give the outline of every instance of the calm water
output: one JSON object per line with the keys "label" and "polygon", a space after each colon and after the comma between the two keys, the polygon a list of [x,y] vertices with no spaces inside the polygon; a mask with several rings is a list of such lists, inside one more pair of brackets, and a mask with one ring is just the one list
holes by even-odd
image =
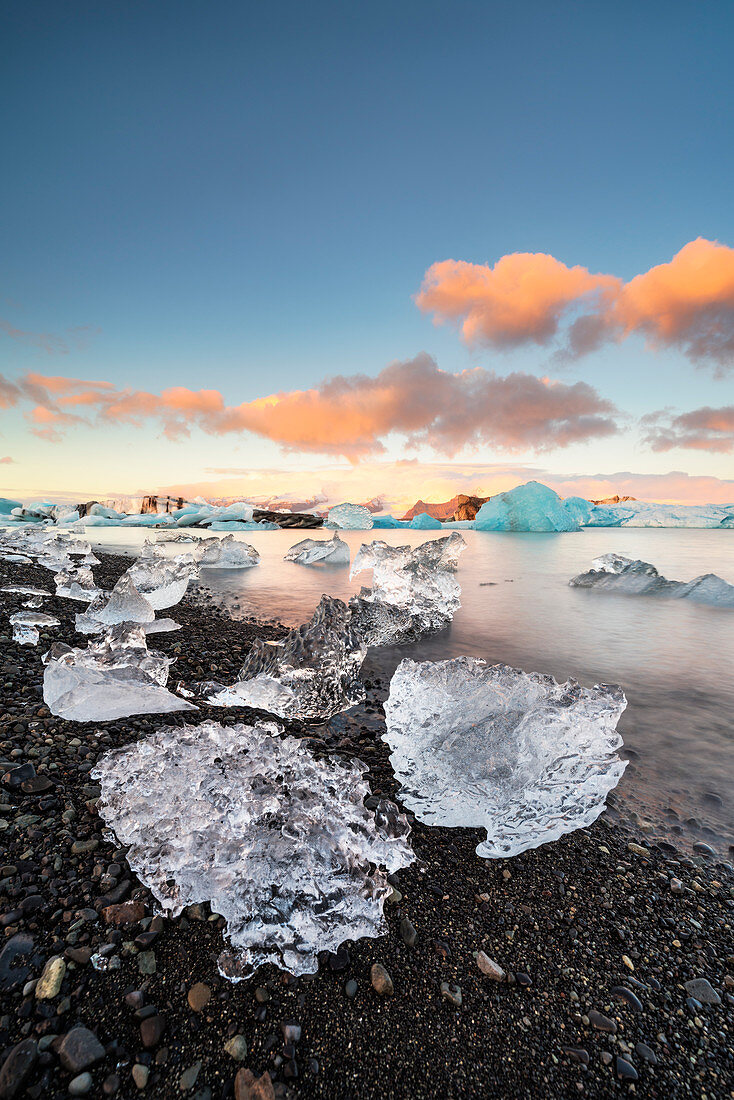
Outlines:
{"label": "calm water", "polygon": [[[590,529],[574,534],[518,534],[463,532],[468,545],[459,565],[463,604],[449,629],[414,646],[372,651],[367,664],[389,677],[402,656],[431,660],[466,654],[550,674],[561,680],[573,675],[583,683],[614,682],[623,685],[629,705],[619,725],[631,760],[619,789],[626,810],[653,824],[652,835],[667,835],[687,845],[701,840],[726,853],[734,835],[734,611],[685,602],[618,596],[568,588],[568,579],[588,568],[592,557],[612,550],[651,562],[669,579],[686,579],[712,571],[734,584],[734,532],[648,529],[630,530]],[[236,613],[272,618],[294,626],[308,618],[324,592],[344,599],[371,581],[368,573],[349,581],[347,567],[301,566],[282,561],[286,550],[301,538],[299,532],[242,533],[261,555],[260,566],[247,571],[206,571],[206,585]],[[361,543],[377,536],[392,544],[417,545],[435,536],[431,532],[341,532],[354,554]],[[88,534],[106,548],[135,549],[145,536],[139,530],[89,529]],[[182,552],[186,545],[173,545],[170,552]]]}

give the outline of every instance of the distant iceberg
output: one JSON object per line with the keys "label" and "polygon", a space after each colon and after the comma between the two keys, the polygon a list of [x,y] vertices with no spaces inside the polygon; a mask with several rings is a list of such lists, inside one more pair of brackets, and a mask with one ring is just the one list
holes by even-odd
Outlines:
{"label": "distant iceberg", "polygon": [[368,530],[374,526],[372,514],[365,506],[348,503],[343,503],[330,509],[326,526],[330,528],[343,529]]}
{"label": "distant iceberg", "polygon": [[[487,531],[544,532],[566,532],[579,530],[581,525],[576,502],[568,507],[556,492],[541,483],[532,481],[493,497],[481,507],[474,521],[476,530]],[[571,498],[574,503],[580,498]]]}
{"label": "distant iceberg", "polygon": [[675,599],[689,599],[695,602],[711,604],[723,607],[734,607],[734,587],[715,574],[701,575],[688,582],[672,581],[661,575],[653,565],[644,561],[631,559],[617,553],[610,553],[593,560],[591,570],[575,577],[568,583],[572,587],[599,590],[621,594],[665,597]]}

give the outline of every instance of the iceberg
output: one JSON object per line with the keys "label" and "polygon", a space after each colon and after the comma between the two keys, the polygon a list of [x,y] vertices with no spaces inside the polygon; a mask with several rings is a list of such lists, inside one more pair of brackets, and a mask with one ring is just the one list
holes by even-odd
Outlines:
{"label": "iceberg", "polygon": [[546,532],[566,532],[579,530],[578,508],[574,505],[567,509],[561,498],[551,488],[534,481],[532,481],[490,498],[479,510],[474,521],[476,530],[489,531]]}
{"label": "iceberg", "polygon": [[392,515],[372,514],[373,524],[373,528],[378,529],[397,529],[407,527],[407,524]]}
{"label": "iceberg", "polygon": [[443,526],[442,522],[434,517],[427,513],[423,512],[416,515],[407,524],[408,528],[418,530],[441,530]]}
{"label": "iceberg", "polygon": [[284,557],[284,561],[290,561],[304,565],[310,565],[321,563],[332,565],[348,565],[350,560],[350,553],[349,546],[335,533],[331,540],[318,540],[307,538],[291,547]]}
{"label": "iceberg", "polygon": [[730,505],[676,505],[651,503],[640,501],[626,501],[615,504],[593,506],[587,525],[609,527],[705,528],[712,529],[731,527],[734,523],[734,508]]}
{"label": "iceberg", "polygon": [[39,640],[39,628],[59,626],[60,622],[56,617],[41,612],[31,611],[21,611],[10,616],[9,621],[13,628],[13,641],[23,645],[36,645]]}
{"label": "iceberg", "polygon": [[396,644],[415,640],[422,635],[441,629],[449,623],[460,606],[461,588],[455,576],[459,556],[467,546],[461,534],[455,532],[445,537],[424,543],[414,548],[406,545],[395,547],[378,540],[361,546],[351,567],[350,578],[365,570],[372,570],[373,582],[371,589],[363,588],[360,594],[350,600],[354,624],[369,646]]}
{"label": "iceberg", "polygon": [[329,528],[365,530],[373,528],[374,523],[372,514],[365,506],[348,503],[342,503],[330,509],[325,526]]}
{"label": "iceberg", "polygon": [[606,591],[624,595],[640,595],[684,599],[725,607],[734,607],[734,587],[715,574],[701,575],[688,582],[669,580],[660,574],[652,564],[639,560],[634,560],[617,553],[611,553],[592,560],[592,570],[572,578],[568,585],[572,587]]}
{"label": "iceberg", "polygon": [[131,715],[196,710],[195,706],[167,690],[169,667],[174,659],[148,652],[144,626],[121,623],[109,629],[101,640],[89,644],[88,648],[73,648],[63,643],[52,646],[45,658],[43,698],[53,715],[79,722],[116,720]]}
{"label": "iceberg", "polygon": [[273,724],[256,727],[241,724],[225,727],[209,720],[200,725],[161,729],[141,741],[104,754],[91,773],[102,789],[97,812],[127,850],[127,863],[169,916],[177,916],[189,904],[210,902],[212,910],[225,918],[227,947],[218,960],[221,974],[234,982],[248,977],[267,962],[298,976],[317,972],[320,951],[336,952],[343,941],[380,936],[387,931],[382,909],[392,889],[386,875],[410,864],[415,858],[408,842],[409,824],[394,804],[380,800],[372,811],[364,805],[371,792],[365,778],[366,766],[358,761],[316,760],[302,739],[281,736]]}
{"label": "iceberg", "polygon": [[207,702],[215,706],[246,706],[267,711],[282,718],[325,719],[365,700],[365,691],[359,675],[366,653],[366,646],[353,628],[351,610],[340,600],[324,595],[309,621],[288,633],[281,641],[275,643],[256,638],[234,684],[229,687],[213,683],[201,685],[200,691],[208,695]]}
{"label": "iceberg", "polygon": [[247,542],[235,540],[233,533],[220,538],[213,538],[202,541],[199,563],[202,568],[206,567],[222,569],[243,568],[250,568],[256,566],[260,559],[257,550]]}
{"label": "iceberg", "polygon": [[77,631],[84,633],[97,633],[108,627],[123,623],[151,623],[155,618],[155,612],[149,601],[140,594],[129,575],[125,573],[120,578],[110,593],[101,592],[92,600],[86,612],[77,614],[75,622]]}
{"label": "iceberg", "polygon": [[382,738],[390,745],[392,766],[401,785],[400,799],[422,821],[431,825],[486,828],[488,838],[477,846],[478,855],[490,858],[505,858],[556,839],[567,832],[590,825],[603,810],[607,794],[616,786],[627,764],[617,755],[623,741],[615,727],[627,703],[621,688],[605,684],[586,689],[572,679],[560,685],[552,677],[487,663],[477,658],[461,657],[434,663],[403,660],[393,676],[385,705],[386,731]]}

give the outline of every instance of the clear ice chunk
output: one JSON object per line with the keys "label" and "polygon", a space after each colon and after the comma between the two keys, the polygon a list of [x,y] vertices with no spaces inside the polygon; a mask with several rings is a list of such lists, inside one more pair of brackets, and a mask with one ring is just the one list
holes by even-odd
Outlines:
{"label": "clear ice chunk", "polygon": [[366,645],[353,628],[351,611],[341,600],[324,595],[310,620],[298,628],[290,630],[283,640],[273,643],[258,638],[254,641],[235,683],[229,687],[213,684],[202,685],[202,691],[212,692],[207,701],[214,706],[247,706],[264,710],[283,718],[324,719],[355,705],[365,698],[364,687],[358,675],[366,653]]}
{"label": "clear ice chunk", "polygon": [[331,540],[319,540],[307,538],[297,543],[289,549],[283,560],[305,565],[312,565],[318,563],[323,563],[331,565],[348,565],[350,560],[350,552],[348,544],[339,538],[336,532]]}
{"label": "clear ice chunk", "polygon": [[639,560],[632,560],[614,552],[594,559],[591,570],[572,578],[568,585],[572,587],[599,590],[625,595],[638,595],[690,600],[725,607],[734,607],[734,587],[717,575],[711,573],[699,576],[688,582],[669,580],[660,574],[652,564]]}
{"label": "clear ice chunk", "polygon": [[51,595],[51,591],[42,587],[10,584],[1,588],[0,591],[8,593],[14,593],[32,596],[36,596],[47,597]]}
{"label": "clear ice chunk", "polygon": [[136,714],[167,713],[198,708],[168,691],[166,687],[172,658],[147,651],[145,624],[120,623],[108,630],[104,637],[85,648],[73,648],[63,643],[52,646],[45,658],[43,697],[52,714],[66,719],[80,722],[113,720]]}
{"label": "clear ice chunk", "polygon": [[616,786],[627,764],[617,755],[623,740],[615,728],[627,702],[618,686],[600,685],[587,689],[572,679],[560,685],[552,677],[499,665],[489,666],[480,659],[462,657],[434,663],[403,660],[394,674],[385,706],[386,732],[382,737],[391,747],[391,764],[402,787],[399,798],[422,821],[431,825],[486,828],[488,837],[476,849],[479,856],[504,858],[559,838],[562,834],[591,824],[603,810],[607,793]]}
{"label": "clear ice chunk", "polygon": [[39,640],[39,628],[59,626],[61,622],[55,617],[48,614],[31,610],[16,612],[10,616],[9,621],[13,627],[13,641],[23,645],[36,645]]}
{"label": "clear ice chunk", "polygon": [[403,546],[396,547],[377,540],[361,546],[353,562],[350,577],[366,570],[372,570],[373,580],[372,589],[363,588],[360,594],[350,600],[356,630],[360,630],[368,646],[384,645],[412,641],[427,633],[441,629],[449,623],[460,606],[461,587],[456,578],[459,556],[467,546],[461,533],[454,532],[450,535],[424,543],[417,547]]}
{"label": "clear ice chunk", "polygon": [[175,557],[168,557],[163,550],[150,543],[146,543],[142,553],[128,569],[127,574],[140,594],[148,601],[154,610],[161,610],[178,604],[185,594],[191,578],[196,575],[197,569],[192,555],[179,555]]}
{"label": "clear ice chunk", "polygon": [[90,603],[101,594],[93,576],[91,568],[87,565],[71,565],[55,574],[56,596]]}
{"label": "clear ice chunk", "polygon": [[228,534],[221,538],[213,538],[202,541],[201,554],[199,561],[200,566],[220,569],[249,568],[256,566],[260,559],[257,550],[249,544],[243,541],[236,540],[233,534]]}
{"label": "clear ice chunk", "polygon": [[139,593],[128,573],[124,573],[120,578],[110,593],[100,593],[90,604],[87,611],[76,615],[76,629],[81,633],[98,633],[106,628],[122,622],[137,623],[151,623],[155,618],[155,613],[149,601]]}
{"label": "clear ice chunk", "polygon": [[410,864],[415,858],[408,842],[409,824],[393,804],[381,800],[373,811],[363,804],[371,792],[364,777],[367,767],[359,761],[316,760],[301,739],[279,736],[276,726],[222,726],[209,720],[200,725],[161,729],[143,740],[103,755],[91,773],[102,789],[97,811],[127,850],[128,864],[169,915],[176,916],[189,904],[210,902],[213,910],[226,918],[228,948],[219,959],[221,973],[234,982],[249,976],[267,962],[298,975],[317,972],[319,951],[335,952],[343,941],[383,935],[386,929],[382,908],[391,891],[386,875]]}
{"label": "clear ice chunk", "polygon": [[372,513],[364,506],[350,503],[342,503],[330,509],[325,526],[329,528],[367,530],[373,527]]}

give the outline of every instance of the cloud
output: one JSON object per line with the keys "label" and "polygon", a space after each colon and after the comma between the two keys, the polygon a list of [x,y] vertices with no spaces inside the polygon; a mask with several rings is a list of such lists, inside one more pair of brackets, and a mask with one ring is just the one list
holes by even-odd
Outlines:
{"label": "cloud", "polygon": [[643,424],[650,428],[644,439],[654,452],[666,452],[676,448],[684,448],[716,453],[730,453],[734,451],[734,405],[717,408],[705,406],[680,415],[673,415],[665,411],[650,414],[643,418]]}
{"label": "cloud", "polygon": [[516,253],[504,256],[493,266],[449,260],[434,264],[427,271],[416,301],[419,308],[434,315],[435,322],[459,322],[464,341],[502,349],[525,344],[552,345],[563,322],[568,322],[562,347],[565,357],[578,358],[609,340],[620,341],[634,334],[643,336],[653,348],[672,347],[682,352],[697,365],[710,364],[719,376],[734,366],[734,249],[718,242],[699,237],[685,245],[669,262],[660,264],[626,282],[614,275],[594,274],[579,266],[570,268],[552,256],[541,253]]}
{"label": "cloud", "polygon": [[10,456],[0,457],[0,465],[11,464],[15,464],[15,459]]}
{"label": "cloud", "polygon": [[433,359],[424,352],[411,360],[391,364],[374,378],[363,375],[337,376],[310,390],[281,392],[234,406],[226,405],[220,391],[172,387],[157,395],[145,391],[117,390],[111,383],[29,374],[15,383],[0,382],[0,392],[11,405],[25,399],[34,403],[28,414],[35,435],[55,441],[67,426],[83,423],[126,423],[140,426],[151,420],[157,421],[168,438],[181,438],[194,427],[213,435],[248,432],[273,440],[287,450],[337,455],[355,461],[385,452],[385,440],[392,432],[404,435],[411,446],[425,445],[451,456],[466,448],[489,446],[508,453],[524,450],[547,451],[612,435],[617,431],[615,406],[584,381],[571,384],[520,372],[503,377],[481,367],[455,374],[441,371]]}
{"label": "cloud", "polygon": [[99,333],[101,329],[88,325],[71,327],[65,331],[63,335],[51,333],[37,333],[23,330],[16,327],[8,320],[2,319],[0,323],[0,331],[13,340],[42,350],[50,354],[68,354],[73,350],[84,350],[89,344],[91,337]]}

